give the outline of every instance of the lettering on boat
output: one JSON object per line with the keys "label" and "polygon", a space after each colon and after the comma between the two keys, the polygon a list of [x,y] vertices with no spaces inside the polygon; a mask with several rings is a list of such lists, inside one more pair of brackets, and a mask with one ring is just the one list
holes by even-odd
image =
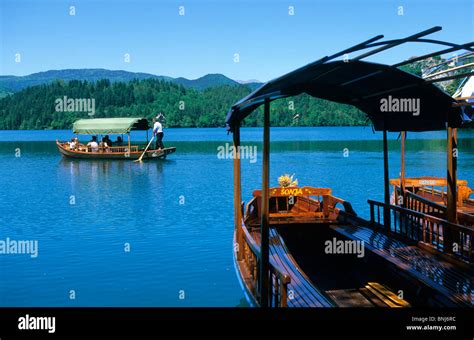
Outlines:
{"label": "lettering on boat", "polygon": [[282,195],[289,196],[298,196],[303,195],[303,191],[302,188],[281,188],[280,194]]}
{"label": "lettering on boat", "polygon": [[436,181],[430,180],[421,180],[419,181],[420,185],[428,185],[426,186],[432,185],[436,185]]}
{"label": "lettering on boat", "polygon": [[325,254],[356,254],[358,258],[364,257],[365,251],[365,246],[364,241],[358,240],[337,240],[335,237],[331,240],[325,240]]}

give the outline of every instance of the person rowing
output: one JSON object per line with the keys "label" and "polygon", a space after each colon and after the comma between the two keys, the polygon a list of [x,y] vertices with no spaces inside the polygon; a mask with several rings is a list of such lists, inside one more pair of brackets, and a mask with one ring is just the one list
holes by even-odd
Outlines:
{"label": "person rowing", "polygon": [[161,125],[160,121],[164,117],[162,113],[161,112],[154,118],[153,119],[153,136],[155,136],[156,140],[156,149],[159,150],[164,149],[164,146],[162,141],[164,136],[162,123]]}

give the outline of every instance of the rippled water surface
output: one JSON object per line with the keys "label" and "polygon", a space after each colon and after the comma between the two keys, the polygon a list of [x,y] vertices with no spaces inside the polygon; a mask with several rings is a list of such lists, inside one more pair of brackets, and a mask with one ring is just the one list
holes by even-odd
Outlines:
{"label": "rippled water surface", "polygon": [[[234,271],[232,256],[233,206],[232,160],[218,158],[218,148],[232,141],[224,129],[166,129],[165,145],[177,147],[177,152],[165,160],[149,161],[139,164],[127,161],[90,161],[61,159],[53,140],[71,138],[70,131],[0,131],[0,240],[37,240],[39,248],[36,259],[26,255],[0,255],[0,306],[236,306],[242,304],[243,295]],[[368,216],[367,199],[383,199],[383,170],[381,133],[373,134],[370,128],[272,128],[271,184],[276,185],[278,176],[284,173],[294,174],[301,185],[331,187],[335,195],[350,201],[361,216]],[[407,143],[407,176],[446,176],[445,132],[410,134]],[[256,163],[249,159],[242,160],[243,199],[248,200],[253,189],[260,187],[262,129],[243,129],[242,140],[251,147],[256,146],[258,151]],[[459,132],[459,177],[474,184],[474,132]],[[399,145],[396,134],[390,134],[390,177],[398,176],[400,160]],[[144,139],[144,135],[134,134],[134,140]],[[69,299],[73,290],[76,299]]]}

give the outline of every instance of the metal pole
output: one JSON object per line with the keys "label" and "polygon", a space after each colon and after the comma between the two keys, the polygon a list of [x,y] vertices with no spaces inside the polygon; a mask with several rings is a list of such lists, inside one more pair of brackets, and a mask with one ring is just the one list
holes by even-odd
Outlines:
{"label": "metal pole", "polygon": [[383,134],[383,141],[384,163],[384,201],[385,205],[384,212],[384,225],[386,229],[390,229],[391,224],[390,215],[390,209],[388,208],[390,204],[390,191],[389,180],[388,157],[388,146],[387,135],[387,131],[384,127]]}
{"label": "metal pole", "polygon": [[234,209],[235,213],[234,216],[235,220],[234,223],[236,236],[236,240],[238,248],[237,256],[237,260],[242,260],[243,256],[243,239],[242,228],[241,193],[241,173],[240,150],[240,124],[237,124],[234,129],[233,134],[234,156],[233,168],[234,172]]}
{"label": "metal pole", "polygon": [[260,270],[260,303],[261,307],[269,307],[269,166],[270,136],[270,102],[268,98],[266,98],[264,104],[264,110],[263,157],[262,180],[262,201],[261,224],[261,247]]}

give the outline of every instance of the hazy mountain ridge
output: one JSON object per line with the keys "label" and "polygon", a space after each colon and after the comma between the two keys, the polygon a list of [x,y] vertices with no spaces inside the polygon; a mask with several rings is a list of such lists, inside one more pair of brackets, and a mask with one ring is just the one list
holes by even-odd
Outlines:
{"label": "hazy mountain ridge", "polygon": [[[189,79],[181,77],[175,78],[167,76],[138,72],[132,72],[121,70],[99,69],[74,69],[52,70],[30,74],[25,76],[14,76],[8,75],[4,76],[0,76],[0,92],[9,93],[15,93],[27,87],[51,83],[55,80],[62,80],[66,81],[75,80],[85,80],[91,82],[95,82],[102,79],[108,79],[112,82],[126,82],[135,79],[141,80],[150,78],[169,81],[186,87],[201,90],[211,87],[226,85],[237,86],[242,84],[237,81],[233,80],[221,74],[208,74],[202,77],[195,79]],[[262,84],[252,81],[244,84],[253,90]]]}

